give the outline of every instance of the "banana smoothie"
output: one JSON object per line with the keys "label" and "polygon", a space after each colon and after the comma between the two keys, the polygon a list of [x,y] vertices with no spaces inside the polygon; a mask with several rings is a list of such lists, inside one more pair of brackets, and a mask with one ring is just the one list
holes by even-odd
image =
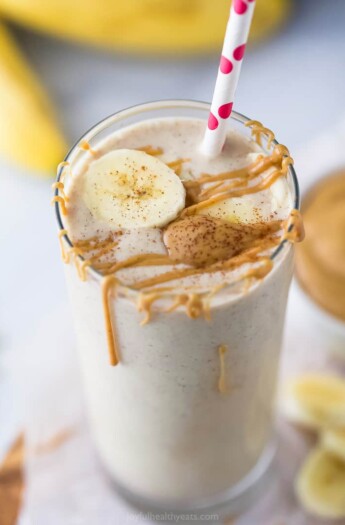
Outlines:
{"label": "banana smoothie", "polygon": [[100,134],[90,131],[61,166],[55,198],[61,228],[59,234],[73,311],[91,426],[97,448],[106,469],[115,482],[129,493],[162,506],[184,507],[207,501],[243,484],[251,485],[269,465],[273,451],[272,410],[287,296],[292,273],[293,242],[300,239],[301,231],[292,160],[286,147],[275,143],[273,133],[256,121],[241,122],[242,131],[231,127],[221,155],[211,160],[199,152],[206,122],[199,116],[206,107],[192,115],[181,108],[174,116],[142,112],[137,121],[123,119],[114,129],[105,121]]}

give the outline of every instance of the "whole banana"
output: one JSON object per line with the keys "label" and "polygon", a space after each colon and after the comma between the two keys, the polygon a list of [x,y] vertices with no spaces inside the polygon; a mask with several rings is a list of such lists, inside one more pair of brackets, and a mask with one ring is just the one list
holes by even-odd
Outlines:
{"label": "whole banana", "polygon": [[[140,52],[167,53],[165,52],[184,53],[218,50],[222,42],[230,5],[230,1],[218,0],[0,0],[0,13],[17,22],[54,35],[78,41],[121,50]],[[261,38],[285,21],[290,10],[291,0],[258,0],[251,35],[254,39]]]}
{"label": "whole banana", "polygon": [[37,172],[45,175],[54,169],[56,165],[66,152],[66,148],[64,140],[57,128],[53,114],[47,97],[17,47],[15,42],[5,27],[0,24],[0,156],[31,171]]}

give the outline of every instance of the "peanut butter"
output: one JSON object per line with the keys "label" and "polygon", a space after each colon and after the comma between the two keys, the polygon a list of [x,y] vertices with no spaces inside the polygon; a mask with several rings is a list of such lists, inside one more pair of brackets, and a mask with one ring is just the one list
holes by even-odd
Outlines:
{"label": "peanut butter", "polygon": [[164,241],[169,253],[170,257],[174,262],[186,264],[197,267],[204,267],[220,261],[234,257],[250,246],[258,239],[263,238],[278,231],[281,227],[280,222],[249,224],[239,224],[208,216],[193,216],[171,223],[167,228],[164,235]]}
{"label": "peanut butter", "polygon": [[333,315],[345,321],[345,173],[344,171],[325,178],[314,187],[305,198],[303,205],[303,211],[306,234],[306,240],[296,249],[296,270],[299,281],[308,294],[321,306]]}
{"label": "peanut butter", "polygon": [[218,383],[218,389],[221,394],[226,394],[228,390],[227,387],[226,376],[225,355],[228,351],[227,346],[222,344],[218,347],[218,351],[220,364],[220,371]]}

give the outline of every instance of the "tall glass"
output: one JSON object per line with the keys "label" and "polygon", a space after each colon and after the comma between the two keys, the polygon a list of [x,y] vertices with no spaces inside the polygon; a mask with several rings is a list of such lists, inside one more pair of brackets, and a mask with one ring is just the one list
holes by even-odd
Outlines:
{"label": "tall glass", "polygon": [[[224,302],[211,306],[211,320],[191,319],[178,310],[169,315],[160,314],[145,326],[140,326],[141,315],[126,297],[112,298],[121,358],[121,362],[115,367],[109,366],[102,303],[101,285],[102,275],[89,268],[86,283],[80,280],[73,264],[66,265],[66,274],[73,310],[92,433],[103,464],[118,488],[130,499],[149,508],[181,511],[211,508],[225,504],[231,511],[240,503],[247,503],[269,470],[275,450],[272,409],[276,383],[286,304],[293,266],[293,245],[282,242],[273,255],[273,269],[264,279],[246,292],[234,293]],[[209,104],[189,101],[164,101],[145,104],[121,111],[102,121],[84,135],[66,158],[72,173],[87,153],[78,146],[84,140],[93,148],[116,130],[144,120],[165,117],[189,117],[207,119]],[[224,364],[230,390],[223,396],[217,388],[221,366],[218,345],[225,342],[229,347]],[[294,169],[289,167],[288,182],[294,201],[294,207],[298,208],[298,186]],[[233,111],[231,124],[246,135],[250,132],[244,125],[249,119]],[[59,229],[64,229],[63,216],[58,202],[56,207]],[[61,238],[66,248],[73,246],[67,234]],[[68,172],[64,183],[68,187]]]}

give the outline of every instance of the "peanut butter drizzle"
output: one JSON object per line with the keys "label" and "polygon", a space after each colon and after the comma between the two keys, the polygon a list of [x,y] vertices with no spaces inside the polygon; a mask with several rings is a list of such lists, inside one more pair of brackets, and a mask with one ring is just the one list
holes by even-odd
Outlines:
{"label": "peanut butter drizzle", "polygon": [[52,198],[51,202],[52,206],[54,203],[59,203],[61,208],[62,213],[63,215],[67,215],[67,210],[65,200],[61,195],[57,195]]}
{"label": "peanut butter drizzle", "polygon": [[140,323],[141,326],[143,326],[151,320],[152,316],[152,306],[154,302],[162,298],[162,293],[158,291],[159,292],[154,292],[143,294],[139,294],[137,301],[137,308],[138,312],[145,312],[145,316]]}
{"label": "peanut butter drizzle", "polygon": [[195,199],[198,200],[200,199],[198,198],[205,199],[206,199],[212,196],[224,183],[221,181],[219,182],[214,184],[210,187],[203,190],[199,192],[199,196],[195,195]]}
{"label": "peanut butter drizzle", "polygon": [[[271,155],[263,158],[259,157],[256,161],[245,168],[228,172],[213,176],[205,175],[194,181],[186,181],[184,185],[187,191],[192,189],[192,193],[189,191],[189,194],[196,203],[189,206],[183,210],[180,216],[184,217],[198,213],[199,211],[219,202],[224,200],[249,194],[257,193],[267,189],[277,181],[281,177],[287,175],[289,166],[293,164],[293,159],[289,156],[288,151],[285,146],[277,145],[274,149]],[[249,182],[264,174],[270,168],[276,168],[273,172],[265,176],[258,182],[252,186],[248,185]],[[202,191],[199,188],[204,184],[216,182],[212,186]],[[229,180],[233,180],[233,182],[227,185],[219,184],[220,181],[225,182]]]}
{"label": "peanut butter drizzle", "polygon": [[155,148],[149,145],[141,147],[135,149],[138,151],[141,151],[148,154],[148,155],[155,156],[161,155],[163,153],[163,149],[159,147],[157,148]]}
{"label": "peanut butter drizzle", "polygon": [[250,270],[244,274],[243,279],[249,281],[245,286],[245,293],[249,292],[250,281],[251,279],[260,280],[264,279],[273,268],[273,260],[268,257],[262,257],[260,262],[263,263],[258,266]]}
{"label": "peanut butter drizzle", "polygon": [[37,455],[47,454],[52,452],[58,448],[62,445],[76,433],[76,428],[67,428],[69,429],[62,430],[54,435],[49,439],[35,446],[33,452]]}
{"label": "peanut butter drizzle", "polygon": [[206,294],[204,298],[203,305],[203,311],[204,317],[206,321],[211,321],[211,301],[217,293],[219,293],[226,285],[226,283],[222,283],[222,284],[214,286],[209,293]]}
{"label": "peanut butter drizzle", "polygon": [[75,241],[73,245],[83,250],[88,252],[93,250],[100,249],[106,246],[112,241],[113,237],[109,236],[105,239],[101,241],[99,240],[100,239],[96,236],[93,237],[88,239]]}
{"label": "peanut butter drizzle", "polygon": [[168,256],[164,254],[155,254],[150,253],[146,254],[139,254],[131,257],[127,259],[116,263],[112,263],[110,267],[105,269],[107,274],[114,273],[122,269],[130,267],[144,266],[159,265],[165,265],[172,264],[172,262]]}
{"label": "peanut butter drizzle", "polygon": [[256,120],[251,120],[246,123],[245,124],[246,127],[250,127],[251,129],[252,136],[259,146],[262,146],[262,137],[263,135],[267,137],[267,147],[269,150],[275,137],[274,132],[269,129],[263,126],[262,123]]}
{"label": "peanut butter drizzle", "polygon": [[[118,245],[118,241],[111,236],[99,242],[97,237],[84,240],[76,241],[73,247],[66,251],[63,241],[63,237],[68,234],[67,230],[60,230],[58,235],[63,262],[69,263],[72,256],[79,277],[82,281],[86,281],[86,268],[92,266],[98,270],[106,269],[113,266],[113,261],[101,262],[100,259]],[[79,260],[81,256],[84,260]],[[121,235],[120,231],[117,235]],[[91,252],[91,256],[87,255]]]}
{"label": "peanut butter drizzle", "polygon": [[108,348],[110,363],[112,366],[116,366],[119,362],[119,353],[118,349],[117,336],[115,326],[112,317],[110,309],[110,294],[115,290],[118,283],[116,278],[112,275],[103,278],[102,283],[102,301],[105,321],[105,325]]}
{"label": "peanut butter drizzle", "polygon": [[199,274],[204,273],[205,269],[190,268],[186,268],[181,270],[177,269],[140,281],[132,285],[131,288],[135,290],[141,290],[145,288],[151,287],[181,278]]}
{"label": "peanut butter drizzle", "polygon": [[65,264],[67,264],[68,263],[70,259],[69,254],[70,253],[66,252],[63,240],[63,237],[67,235],[68,233],[66,229],[63,229],[59,231],[58,236],[61,253],[62,259]]}
{"label": "peanut butter drizzle", "polygon": [[218,347],[218,351],[220,364],[220,373],[218,383],[218,389],[221,394],[226,394],[228,390],[227,388],[226,377],[225,356],[228,350],[227,346],[222,344]]}
{"label": "peanut butter drizzle", "polygon": [[[95,255],[92,256],[84,262],[88,262],[90,264],[97,265],[98,267],[98,260],[105,255],[107,255],[114,248],[118,245],[118,240],[114,240],[116,241],[108,241],[105,245],[104,243],[102,248],[102,246],[97,246],[97,250],[98,250]],[[110,264],[108,261],[107,263],[103,263],[106,264]]]}
{"label": "peanut butter drizzle", "polygon": [[[59,176],[61,169],[60,182],[64,182],[65,177],[66,175],[66,171],[68,171],[64,168],[68,168],[70,165],[71,164],[67,161],[64,161],[60,163],[59,164],[57,167],[57,176]],[[69,173],[70,177],[72,175],[69,169]]]}
{"label": "peanut butter drizzle", "polygon": [[59,182],[55,182],[52,186],[52,189],[58,189],[60,194],[66,203],[69,200],[68,197],[65,192],[64,187],[64,183],[60,180]]}
{"label": "peanut butter drizzle", "polygon": [[[130,287],[134,290],[140,290],[161,284],[190,276],[198,275],[204,273],[213,273],[226,270],[230,271],[247,263],[259,262],[263,260],[269,259],[269,257],[259,257],[258,254],[275,246],[280,243],[280,238],[267,240],[258,246],[244,251],[243,253],[230,259],[229,260],[215,263],[206,268],[194,268],[176,269],[135,283]],[[255,274],[255,269],[253,269],[253,277]]]}
{"label": "peanut butter drizzle", "polygon": [[81,250],[77,247],[73,246],[69,251],[68,254],[69,258],[73,257],[74,264],[77,271],[79,277],[81,281],[86,281],[86,265],[84,265],[85,261],[81,260],[80,259],[80,258],[83,254]]}
{"label": "peanut butter drizzle", "polygon": [[210,302],[212,298],[219,290],[226,285],[222,284],[214,287],[211,291],[202,293],[189,292],[179,293],[172,293],[175,287],[168,287],[150,290],[139,293],[137,301],[137,308],[139,312],[145,312],[145,317],[140,324],[143,325],[147,324],[152,318],[153,313],[152,308],[155,302],[164,298],[172,300],[171,305],[161,311],[165,313],[171,313],[178,309],[180,306],[184,306],[187,314],[190,318],[195,319],[203,315],[206,320],[210,320]]}
{"label": "peanut butter drizzle", "polygon": [[169,167],[174,170],[177,175],[180,176],[182,172],[182,167],[185,162],[189,162],[191,160],[186,158],[180,158],[182,159],[177,159],[177,160],[166,163],[168,167]]}
{"label": "peanut butter drizzle", "polygon": [[226,172],[221,173],[217,175],[205,174],[201,175],[198,179],[186,181],[184,183],[186,188],[194,187],[202,185],[207,183],[211,183],[221,181],[223,182],[228,180],[245,178],[249,175],[258,175],[271,166],[273,162],[277,163],[278,159],[274,161],[275,157],[267,157],[259,156],[254,162],[243,168]]}
{"label": "peanut butter drizzle", "polygon": [[184,306],[186,310],[186,314],[193,319],[199,318],[203,314],[205,314],[204,300],[200,294],[196,293],[182,293],[176,295],[174,301],[170,307],[165,310],[166,313],[170,313],[174,311],[181,306]]}
{"label": "peanut butter drizzle", "polygon": [[303,241],[305,234],[304,226],[302,216],[299,210],[295,209],[291,211],[290,215],[286,224],[285,231],[283,238],[283,240],[286,240],[292,243],[297,243]]}
{"label": "peanut butter drizzle", "polygon": [[84,140],[79,143],[78,147],[83,150],[88,152],[93,155],[97,155],[97,151],[93,149],[89,143],[86,141]]}

